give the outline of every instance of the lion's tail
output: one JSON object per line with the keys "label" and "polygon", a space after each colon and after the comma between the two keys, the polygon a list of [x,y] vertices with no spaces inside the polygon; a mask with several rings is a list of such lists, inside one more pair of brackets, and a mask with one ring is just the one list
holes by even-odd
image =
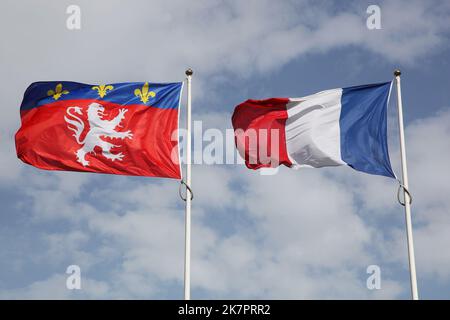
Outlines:
{"label": "lion's tail", "polygon": [[66,112],[68,114],[64,118],[68,125],[68,129],[74,132],[73,136],[75,137],[78,144],[83,144],[85,140],[81,140],[81,135],[84,130],[85,126],[84,122],[76,115],[72,112],[72,110],[76,113],[80,115],[82,114],[81,108],[79,107],[73,106],[75,107],[69,107]]}

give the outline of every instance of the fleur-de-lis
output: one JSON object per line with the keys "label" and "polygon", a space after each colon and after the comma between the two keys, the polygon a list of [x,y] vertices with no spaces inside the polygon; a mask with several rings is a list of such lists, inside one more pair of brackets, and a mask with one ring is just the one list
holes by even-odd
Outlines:
{"label": "fleur-de-lis", "polygon": [[136,95],[134,96],[140,97],[140,99],[144,104],[148,102],[150,97],[155,97],[155,92],[151,91],[149,91],[149,85],[146,81],[145,83],[141,89],[135,89],[134,94]]}
{"label": "fleur-de-lis", "polygon": [[58,100],[62,95],[63,94],[67,94],[70,92],[67,90],[63,90],[62,88],[62,84],[60,83],[56,85],[55,90],[51,90],[51,89],[47,91],[47,95],[50,96],[51,96],[55,99],[53,100]]}
{"label": "fleur-de-lis", "polygon": [[93,90],[97,90],[100,97],[102,98],[106,95],[108,90],[110,91],[113,90],[114,87],[111,85],[100,85],[98,86],[93,86],[92,88]]}

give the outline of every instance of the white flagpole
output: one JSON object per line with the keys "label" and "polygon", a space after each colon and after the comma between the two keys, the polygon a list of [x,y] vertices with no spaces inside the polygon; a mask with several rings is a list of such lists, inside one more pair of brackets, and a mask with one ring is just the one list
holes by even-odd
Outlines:
{"label": "white flagpole", "polygon": [[408,179],[406,158],[405,139],[404,134],[403,113],[400,80],[401,71],[397,68],[394,72],[394,74],[396,81],[397,94],[398,116],[399,129],[402,172],[402,179],[404,199],[407,238],[409,262],[410,276],[412,300],[418,300],[419,298],[417,284],[416,273],[415,258],[413,241],[413,237],[411,217],[411,199],[409,193],[407,192],[408,188]]}
{"label": "white flagpole", "polygon": [[185,254],[184,277],[184,300],[190,300],[190,265],[191,243],[191,206],[192,194],[190,190],[191,184],[191,79],[193,74],[193,70],[189,68],[185,73],[187,77],[187,102],[186,125],[187,132],[186,143],[186,180],[185,182],[187,186],[186,191],[186,196],[185,229]]}

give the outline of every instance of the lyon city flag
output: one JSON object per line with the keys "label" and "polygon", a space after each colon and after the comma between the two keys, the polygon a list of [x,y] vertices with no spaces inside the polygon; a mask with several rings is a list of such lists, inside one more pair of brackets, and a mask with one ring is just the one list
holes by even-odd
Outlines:
{"label": "lyon city flag", "polygon": [[179,179],[181,175],[178,145],[178,130],[179,110],[182,82],[161,84],[144,82],[120,83],[101,85],[93,85],[74,82],[35,82],[26,89],[20,110],[22,126],[15,135],[17,155],[23,162],[42,169],[51,170],[85,171],[90,172],[126,175],[175,178]]}
{"label": "lyon city flag", "polygon": [[249,168],[256,169],[263,167],[275,167],[281,164],[293,168],[347,165],[362,172],[396,178],[390,163],[387,140],[387,109],[391,86],[391,82],[374,84],[328,90],[300,98],[274,98],[263,100],[247,100],[236,107],[232,119],[236,139],[236,146]]}

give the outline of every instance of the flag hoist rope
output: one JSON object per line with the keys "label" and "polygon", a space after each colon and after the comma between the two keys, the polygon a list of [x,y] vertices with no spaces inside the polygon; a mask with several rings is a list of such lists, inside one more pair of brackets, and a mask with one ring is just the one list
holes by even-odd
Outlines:
{"label": "flag hoist rope", "polygon": [[405,207],[405,212],[406,228],[410,276],[412,300],[418,300],[419,298],[417,284],[414,248],[411,215],[411,201],[412,199],[408,189],[408,179],[406,157],[405,139],[404,134],[403,114],[401,90],[400,79],[401,71],[397,69],[394,72],[396,82],[397,94],[398,118],[400,142],[400,147],[402,171],[402,181],[399,188],[398,197],[402,189],[403,191],[404,202],[398,201]]}

